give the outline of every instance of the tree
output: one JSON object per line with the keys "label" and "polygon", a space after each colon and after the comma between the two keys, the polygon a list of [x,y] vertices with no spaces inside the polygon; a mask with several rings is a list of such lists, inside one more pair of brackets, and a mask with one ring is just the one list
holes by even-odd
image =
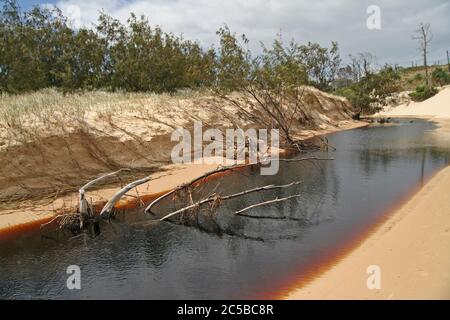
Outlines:
{"label": "tree", "polygon": [[226,25],[218,29],[216,33],[219,37],[220,47],[218,51],[218,57],[216,66],[217,70],[217,85],[221,88],[229,91],[238,90],[248,78],[250,70],[251,60],[251,56],[249,50],[243,47],[248,44],[248,40],[243,33],[239,38],[235,34],[231,32],[227,25]]}
{"label": "tree", "polygon": [[413,40],[417,40],[419,43],[419,48],[421,52],[424,62],[426,80],[426,84],[429,89],[431,89],[432,85],[431,80],[429,76],[429,72],[428,68],[427,59],[428,49],[433,37],[430,24],[419,23],[417,31],[416,29],[415,34],[414,36],[413,34]]}
{"label": "tree", "polygon": [[359,81],[370,73],[374,71],[373,65],[375,61],[375,57],[371,53],[367,52],[362,52],[355,55],[350,54],[349,57],[351,61],[350,65],[352,77],[354,82],[358,82]]}
{"label": "tree", "polygon": [[281,87],[298,87],[307,83],[308,79],[305,68],[300,57],[301,54],[299,45],[293,40],[285,47],[280,35],[273,43],[271,48],[267,48],[262,44],[263,53],[254,61],[254,72],[253,76],[255,80],[264,81],[267,87],[274,89]]}
{"label": "tree", "polygon": [[[219,55],[219,67],[221,62],[225,67],[218,72],[227,77],[219,78],[219,84],[215,90],[221,100],[232,104],[237,108],[239,117],[267,129],[279,129],[281,136],[281,142],[290,146],[297,145],[294,136],[294,129],[306,124],[310,120],[305,111],[307,107],[302,99],[304,90],[301,86],[307,84],[307,75],[304,67],[300,59],[300,46],[293,41],[286,47],[280,38],[275,40],[269,49],[262,44],[263,53],[257,57],[252,59],[248,51],[241,47],[234,34],[227,29],[222,29],[217,33],[221,38],[220,54],[225,53],[225,61]],[[229,95],[230,84],[234,90],[240,91],[240,95]],[[218,107],[223,114],[222,102]],[[232,81],[224,84],[223,79]]]}
{"label": "tree", "polygon": [[389,65],[385,65],[380,71],[376,72],[369,71],[365,76],[360,79],[360,81],[354,83],[347,87],[337,90],[336,93],[345,97],[350,101],[357,111],[356,118],[361,114],[370,114],[378,110],[378,106],[384,104],[385,99],[390,95],[398,90],[400,77],[399,72]]}
{"label": "tree", "polygon": [[299,46],[299,57],[307,72],[310,79],[316,87],[322,90],[330,90],[330,84],[336,77],[341,61],[337,42],[331,42],[331,48],[322,47],[317,43],[308,42],[308,44]]}
{"label": "tree", "polygon": [[35,7],[23,13],[15,0],[0,0],[0,36],[2,40],[0,47],[0,91],[19,92],[37,90],[47,87],[54,87],[66,91],[101,89],[136,91],[171,92],[184,88],[196,88],[213,85],[216,75],[216,55],[213,49],[204,51],[199,44],[165,32],[158,27],[152,27],[144,16],[138,17],[132,13],[125,24],[103,13],[99,17],[96,29],[85,28],[71,29],[67,19],[57,7]]}

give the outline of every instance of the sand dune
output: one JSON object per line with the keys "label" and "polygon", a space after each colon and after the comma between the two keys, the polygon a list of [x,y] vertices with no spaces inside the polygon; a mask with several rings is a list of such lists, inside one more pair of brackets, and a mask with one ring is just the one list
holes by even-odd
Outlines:
{"label": "sand dune", "polygon": [[377,114],[381,116],[430,116],[440,118],[450,118],[450,87],[447,86],[434,96],[422,102],[411,102],[408,104],[404,104],[394,107],[389,107],[385,110]]}

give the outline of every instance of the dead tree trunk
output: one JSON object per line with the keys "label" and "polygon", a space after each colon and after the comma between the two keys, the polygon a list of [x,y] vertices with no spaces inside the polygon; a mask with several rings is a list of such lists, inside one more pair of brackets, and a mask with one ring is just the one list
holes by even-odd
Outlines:
{"label": "dead tree trunk", "polygon": [[426,78],[426,85],[430,90],[432,86],[430,75],[429,77],[428,62],[427,64],[428,47],[432,40],[432,34],[430,28],[430,24],[426,24],[420,23],[417,30],[416,30],[415,34],[417,35],[413,36],[413,39],[418,41],[420,46],[421,53],[424,61],[425,72]]}
{"label": "dead tree trunk", "polygon": [[131,170],[127,168],[123,168],[114,172],[103,175],[95,179],[90,181],[79,189],[79,203],[80,225],[80,229],[83,229],[85,223],[88,219],[92,218],[93,213],[88,202],[86,198],[86,190],[91,187],[95,184],[105,179],[113,176],[121,172]]}
{"label": "dead tree trunk", "polygon": [[106,204],[103,208],[100,213],[100,217],[104,219],[108,219],[110,216],[114,207],[114,206],[118,200],[130,190],[151,180],[153,178],[149,177],[147,177],[130,183],[120,190],[115,194],[113,196]]}

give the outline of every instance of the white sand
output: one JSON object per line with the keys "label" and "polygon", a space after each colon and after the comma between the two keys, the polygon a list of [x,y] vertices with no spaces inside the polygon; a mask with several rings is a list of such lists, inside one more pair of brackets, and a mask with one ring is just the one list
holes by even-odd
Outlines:
{"label": "white sand", "polygon": [[408,104],[403,104],[392,108],[388,108],[382,112],[378,113],[377,116],[425,116],[441,118],[450,118],[450,87],[446,87],[437,94],[429,99],[422,102],[411,102]]}

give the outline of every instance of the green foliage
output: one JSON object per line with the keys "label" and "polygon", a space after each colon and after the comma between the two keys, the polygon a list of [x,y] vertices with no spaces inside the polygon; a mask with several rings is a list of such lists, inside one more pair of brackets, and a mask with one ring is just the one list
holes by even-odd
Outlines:
{"label": "green foliage", "polygon": [[422,74],[421,73],[417,73],[414,77],[414,80],[422,80],[424,78]]}
{"label": "green foliage", "polygon": [[423,101],[433,96],[438,92],[436,88],[431,88],[431,89],[426,86],[418,86],[414,92],[412,92],[409,94],[413,101]]}
{"label": "green foliage", "polygon": [[441,68],[436,68],[432,73],[432,78],[433,82],[440,86],[448,84],[450,84],[450,73],[446,71]]}
{"label": "green foliage", "polygon": [[390,66],[386,65],[378,73],[370,72],[358,82],[356,82],[347,87],[337,90],[336,93],[347,98],[358,111],[360,113],[370,114],[378,110],[376,105],[383,104],[384,99],[391,94],[397,91],[400,78],[399,72]]}
{"label": "green foliage", "polygon": [[227,91],[240,90],[249,77],[251,66],[251,57],[250,52],[242,47],[248,44],[248,39],[243,35],[240,36],[241,44],[235,34],[232,33],[226,24],[225,26],[220,28],[216,33],[219,37],[220,47],[216,64],[217,74],[217,81],[216,85],[221,89]]}
{"label": "green foliage", "polygon": [[279,37],[270,48],[263,47],[263,52],[253,59],[247,47],[248,40],[244,35],[237,37],[226,25],[217,31],[220,45],[217,49],[203,49],[198,42],[187,40],[164,31],[158,27],[152,27],[144,16],[131,15],[125,24],[102,12],[94,28],[73,29],[66,18],[58,8],[36,7],[27,12],[22,12],[15,0],[0,0],[3,5],[0,11],[0,36],[2,40],[0,47],[0,92],[17,93],[53,87],[65,92],[100,89],[114,91],[121,90],[128,91],[167,92],[171,93],[181,89],[216,88],[228,92],[242,90],[251,84],[266,90],[285,90],[305,84],[311,84],[323,90],[328,90],[336,75],[340,62],[337,42],[332,42],[331,48],[325,48],[316,43],[301,45],[292,41],[286,48]]}
{"label": "green foliage", "polygon": [[299,56],[313,84],[321,90],[330,90],[330,83],[334,80],[339,68],[341,61],[337,42],[331,42],[331,48],[322,47],[317,43],[313,43],[309,42],[308,44],[299,46]]}
{"label": "green foliage", "polygon": [[37,8],[25,13],[21,17],[17,4],[13,1],[5,1],[0,16],[0,33],[4,42],[0,53],[0,90],[13,92],[33,90],[50,86],[61,86],[68,73],[66,59],[70,56],[71,40],[74,32],[67,27],[66,20],[58,9],[53,10]]}
{"label": "green foliage", "polygon": [[[232,89],[240,91],[241,95],[227,95],[230,88],[227,82],[218,81],[216,91],[223,100],[231,103],[238,108],[241,117],[262,127],[279,129],[283,141],[291,145],[295,144],[295,140],[292,135],[292,127],[306,124],[310,120],[305,110],[311,106],[305,104],[304,94],[305,88],[300,87],[308,83],[308,77],[300,57],[300,46],[292,40],[288,46],[283,45],[281,37],[273,42],[271,47],[262,46],[262,53],[253,60],[249,53],[237,44],[236,37],[225,30],[228,43],[232,49],[234,59],[228,59],[236,63],[227,65],[237,66],[233,68],[227,68],[228,74],[235,75],[232,81],[230,85],[237,85]],[[222,72],[219,67],[219,74]]]}
{"label": "green foliage", "polygon": [[306,73],[305,67],[300,59],[300,48],[298,44],[293,41],[290,42],[289,46],[285,47],[280,39],[276,39],[273,43],[271,48],[267,48],[263,45],[263,52],[259,58],[254,61],[254,66],[253,79],[260,84],[264,84],[265,89],[277,89],[281,87],[285,89],[291,88],[295,89],[300,86],[308,83],[308,77]]}
{"label": "green foliage", "polygon": [[28,12],[21,14],[17,3],[12,0],[2,0],[3,6],[0,12],[0,35],[3,41],[0,51],[0,90],[8,92],[30,91],[48,87],[56,87],[66,91],[85,89],[106,88],[114,90],[169,92],[184,88],[195,88],[211,85],[214,79],[215,50],[203,51],[198,43],[186,40],[164,32],[159,27],[151,28],[148,21],[143,17],[136,17],[133,13],[125,25],[105,14],[101,13],[96,30],[84,28],[74,30],[69,27],[67,20],[58,9],[46,9],[38,6]]}

